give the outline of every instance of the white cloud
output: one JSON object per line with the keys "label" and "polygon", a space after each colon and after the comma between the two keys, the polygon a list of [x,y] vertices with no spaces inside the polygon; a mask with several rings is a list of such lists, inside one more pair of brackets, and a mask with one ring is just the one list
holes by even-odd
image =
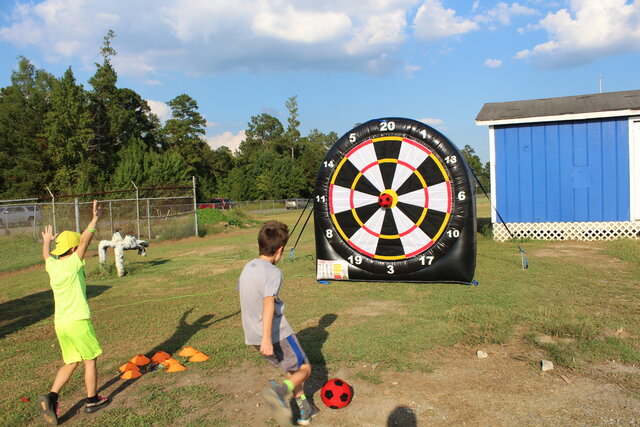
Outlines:
{"label": "white cloud", "polygon": [[634,0],[630,3],[625,0],[569,0],[569,8],[559,10],[553,13],[548,13],[538,24],[539,28],[547,31],[549,41],[535,46],[531,49],[526,49],[517,53],[516,57],[520,59],[530,59],[540,66],[545,67],[560,67],[581,65],[601,57],[624,53],[640,51],[640,0]]}
{"label": "white cloud", "polygon": [[223,146],[227,146],[233,153],[239,148],[240,144],[245,138],[245,132],[246,131],[242,130],[235,134],[229,131],[227,131],[221,134],[213,136],[207,136],[206,139],[208,144],[214,149],[219,148]]}
{"label": "white cloud", "polygon": [[163,123],[171,117],[172,111],[168,104],[160,101],[150,100],[146,100],[150,108],[152,113],[157,115]]}
{"label": "white cloud", "polygon": [[456,16],[456,11],[452,9],[445,9],[440,0],[425,0],[418,10],[414,22],[415,35],[420,38],[428,40],[433,40],[437,39],[465,33],[476,30],[480,27],[474,21]]}
{"label": "white cloud", "polygon": [[402,69],[402,62],[394,61],[393,52],[405,42],[408,36],[407,15],[417,0],[378,0],[370,2],[364,8],[360,3],[341,0],[312,1],[270,0],[218,0],[214,1],[180,0],[43,0],[38,3],[32,2],[17,3],[0,28],[0,39],[21,46],[34,46],[44,54],[47,61],[67,61],[70,57],[77,58],[89,69],[98,60],[101,41],[109,28],[117,34],[111,45],[119,52],[113,61],[119,73],[134,76],[143,81],[155,81],[165,73],[174,70],[195,74],[248,70],[256,72],[307,69],[382,72],[393,66]]}
{"label": "white cloud", "polygon": [[514,3],[508,4],[503,2],[499,2],[491,9],[475,17],[476,22],[484,22],[488,23],[497,22],[504,26],[511,25],[511,17],[522,15],[534,15],[538,13],[535,9],[529,8],[518,3]]}
{"label": "white cloud", "polygon": [[418,120],[420,121],[431,126],[436,126],[441,125],[445,122],[441,119],[435,118],[423,118]]}
{"label": "white cloud", "polygon": [[350,18],[345,13],[298,11],[289,5],[283,10],[269,10],[261,11],[253,17],[252,26],[256,34],[294,42],[300,42],[309,44],[334,40],[344,37],[350,29],[352,24]]}
{"label": "white cloud", "polygon": [[404,68],[404,72],[405,76],[409,77],[413,77],[415,73],[416,72],[422,70],[423,67],[421,66],[410,64],[406,64]]}
{"label": "white cloud", "polygon": [[502,66],[503,65],[503,61],[498,59],[488,59],[484,61],[483,65],[489,68],[498,68]]}

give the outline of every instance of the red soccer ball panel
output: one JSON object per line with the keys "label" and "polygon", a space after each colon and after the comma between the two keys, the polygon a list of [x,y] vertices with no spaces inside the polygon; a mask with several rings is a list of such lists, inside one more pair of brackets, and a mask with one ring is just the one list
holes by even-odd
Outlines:
{"label": "red soccer ball panel", "polygon": [[340,379],[331,379],[321,388],[321,399],[326,406],[332,409],[338,409],[347,406],[350,402],[353,396],[351,387],[344,381]]}

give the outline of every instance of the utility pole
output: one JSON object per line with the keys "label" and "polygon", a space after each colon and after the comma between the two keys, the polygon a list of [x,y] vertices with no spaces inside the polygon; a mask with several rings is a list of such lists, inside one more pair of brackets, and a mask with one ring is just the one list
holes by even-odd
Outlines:
{"label": "utility pole", "polygon": [[604,75],[600,74],[599,79],[599,93],[602,93],[602,84],[603,76]]}

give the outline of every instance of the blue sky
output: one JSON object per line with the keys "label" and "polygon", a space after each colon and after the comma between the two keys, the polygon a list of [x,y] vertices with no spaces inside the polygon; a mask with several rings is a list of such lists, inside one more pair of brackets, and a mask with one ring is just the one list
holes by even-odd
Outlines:
{"label": "blue sky", "polygon": [[113,62],[119,77],[118,86],[131,88],[143,96],[162,119],[168,117],[166,102],[183,93],[193,96],[207,122],[207,141],[215,148],[221,145],[237,148],[250,117],[265,112],[276,116],[286,125],[285,100],[297,95],[303,135],[313,128],[342,135],[357,123],[380,117],[401,116],[424,121],[444,133],[460,148],[469,143],[484,161],[488,161],[488,128],[475,126],[475,118],[484,103],[597,93],[601,76],[604,91],[640,89],[640,0],[522,0],[518,2],[438,0],[239,0],[5,0],[0,3],[0,86],[8,86],[19,56],[25,56],[37,66],[59,76],[71,65],[78,81],[88,87],[87,80],[94,73],[104,35],[112,28],[117,35],[112,44],[118,53]]}

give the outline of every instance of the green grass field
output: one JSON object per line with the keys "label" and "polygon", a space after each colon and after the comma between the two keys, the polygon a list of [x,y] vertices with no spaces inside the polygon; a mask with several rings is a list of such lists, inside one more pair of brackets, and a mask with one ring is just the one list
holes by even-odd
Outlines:
{"label": "green grass field", "polygon": [[[429,372],[437,362],[437,350],[455,345],[476,345],[508,342],[519,334],[532,342],[541,334],[564,339],[537,346],[558,366],[579,371],[598,361],[613,360],[626,364],[640,364],[640,328],[639,313],[640,241],[625,241],[589,243],[577,242],[567,250],[567,242],[527,242],[521,245],[527,252],[531,269],[521,270],[519,254],[514,243],[497,243],[479,233],[476,277],[480,286],[419,284],[334,282],[326,286],[316,283],[313,228],[310,222],[296,250],[297,261],[283,260],[279,266],[285,274],[281,296],[286,303],[287,318],[297,331],[303,330],[303,344],[313,364],[330,372],[360,362],[378,365],[381,371]],[[98,269],[96,252],[88,254],[87,265],[89,303],[96,331],[105,353],[99,359],[100,382],[115,381],[116,368],[138,353],[151,353],[159,348],[172,353],[189,344],[210,355],[209,362],[189,366],[189,372],[200,377],[220,376],[233,367],[262,365],[261,357],[244,345],[235,283],[243,264],[257,254],[257,225],[246,228],[230,227],[216,234],[151,244],[146,258],[127,253],[126,264],[130,274],[120,279],[111,272]],[[53,302],[43,265],[20,271],[0,274],[0,406],[4,425],[40,424],[34,403],[40,393],[47,392],[61,359],[53,327]],[[90,419],[70,417],[69,423],[104,425],[170,425],[181,421],[194,408],[233,398],[202,385],[181,383],[178,376],[173,376],[161,387],[154,383],[136,383],[136,405],[121,404],[95,414]],[[235,425],[232,420],[214,410],[190,420],[195,425]],[[620,374],[610,379],[637,398],[640,381],[637,376]],[[61,399],[82,398],[83,377],[78,371],[64,390]],[[270,215],[293,226],[300,212]],[[374,384],[381,382],[379,374],[363,373],[360,378]],[[331,322],[331,334],[315,326],[323,320]],[[624,329],[628,336],[603,335],[603,331]],[[488,216],[488,203],[479,206],[480,216]],[[375,316],[363,315],[372,310],[380,312]]]}

